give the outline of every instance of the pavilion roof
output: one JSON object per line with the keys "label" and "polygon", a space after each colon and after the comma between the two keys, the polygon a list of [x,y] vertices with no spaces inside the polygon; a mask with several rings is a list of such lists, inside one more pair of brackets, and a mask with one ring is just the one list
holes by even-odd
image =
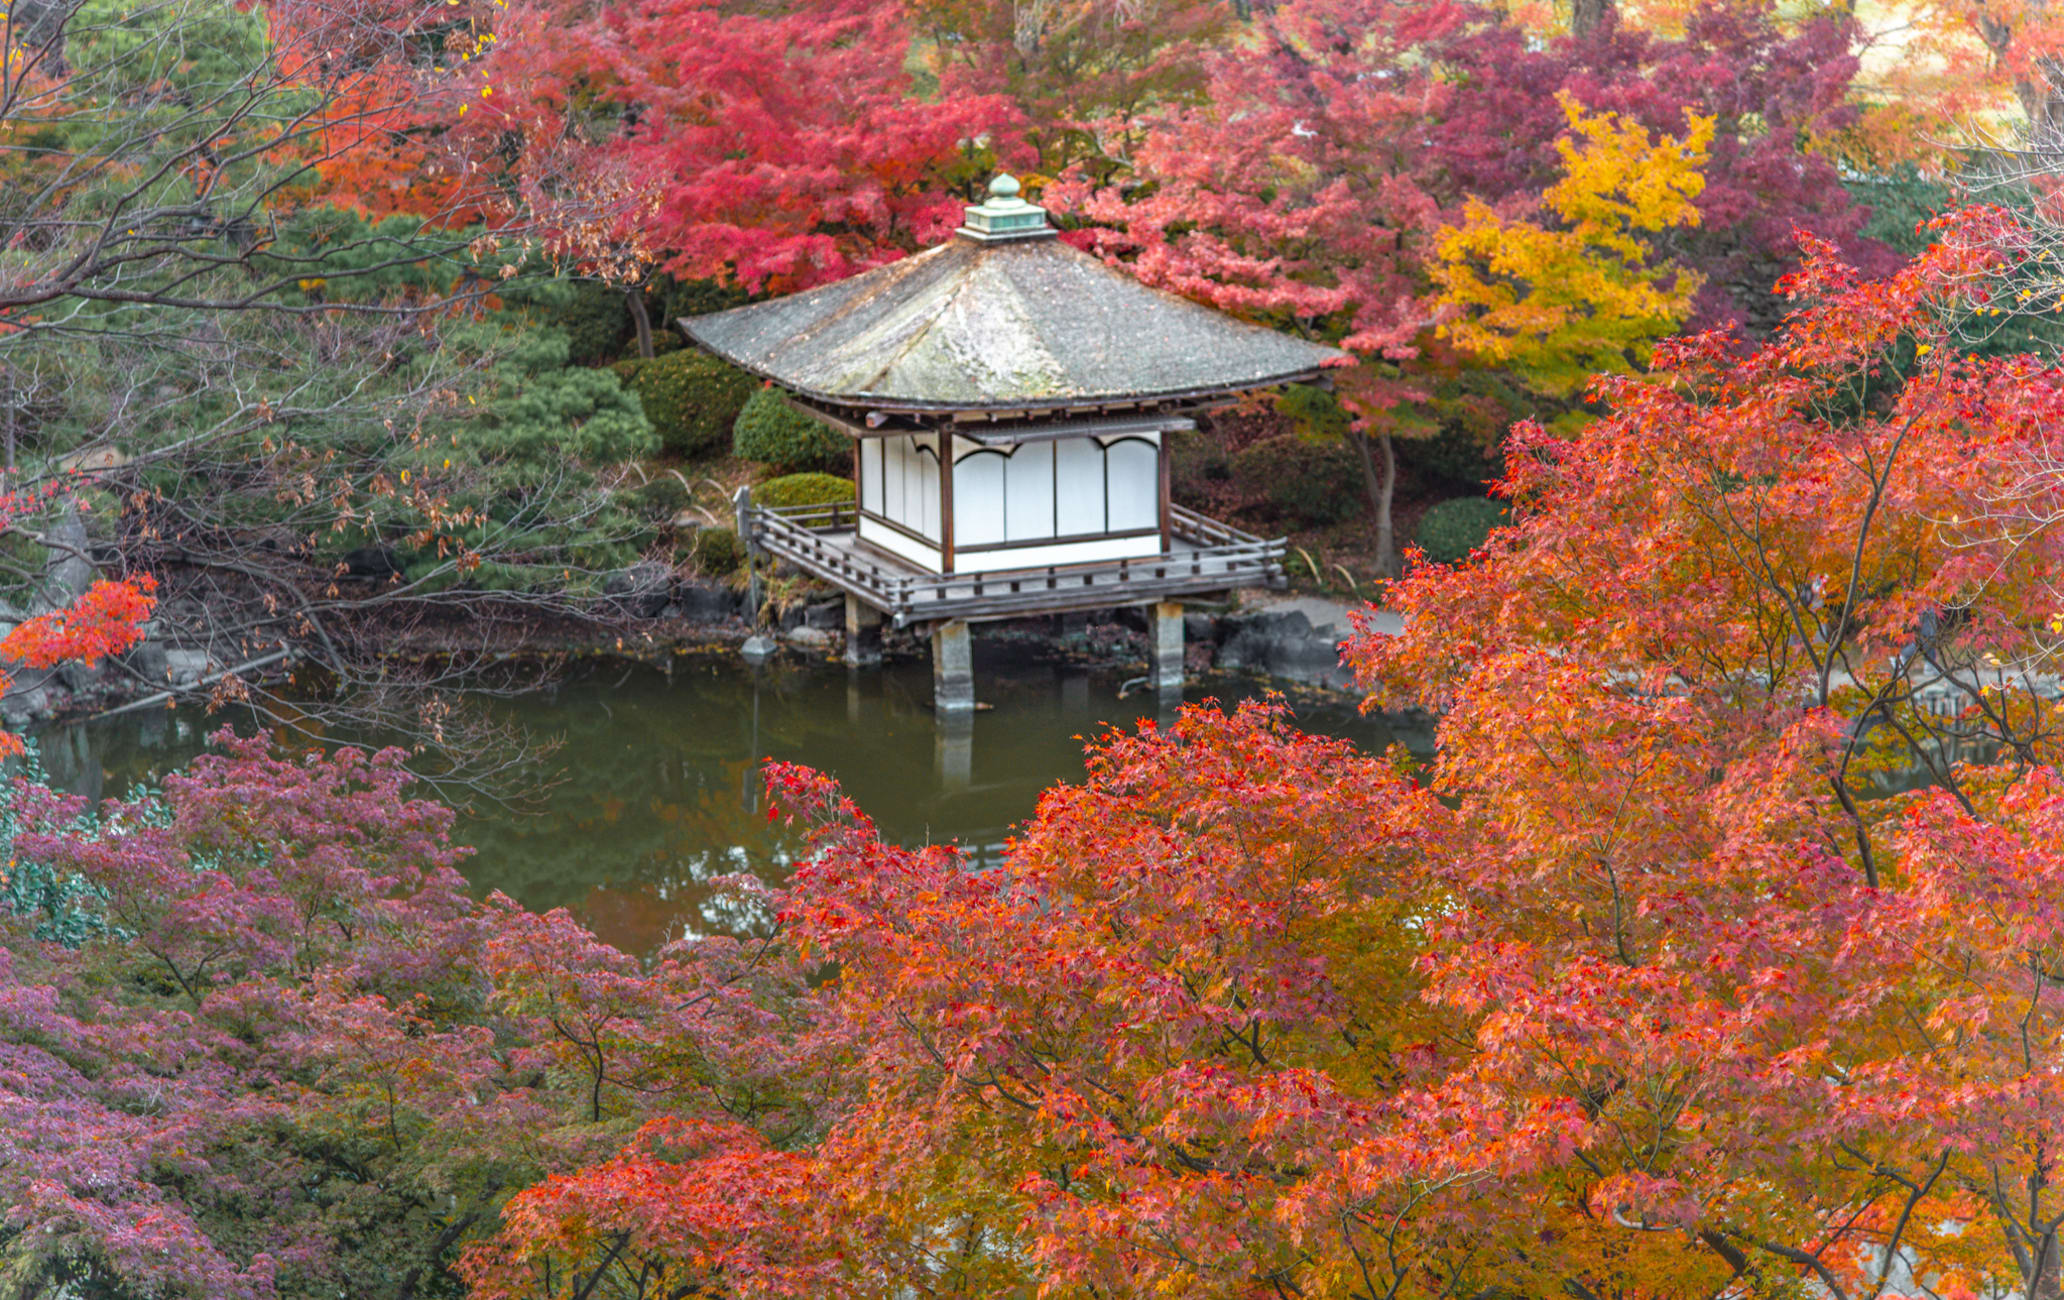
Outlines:
{"label": "pavilion roof", "polygon": [[1052,236],[1041,218],[1038,229],[987,238],[975,228],[922,253],[817,289],[679,322],[690,338],[711,352],[819,404],[897,412],[994,412],[1106,407],[1215,396],[1315,378],[1323,364],[1345,353],[1236,318],[1148,285]]}

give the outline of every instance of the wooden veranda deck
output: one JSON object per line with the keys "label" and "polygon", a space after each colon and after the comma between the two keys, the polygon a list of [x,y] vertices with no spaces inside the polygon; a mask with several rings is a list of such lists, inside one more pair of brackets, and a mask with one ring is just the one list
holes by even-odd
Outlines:
{"label": "wooden veranda deck", "polygon": [[1283,587],[1285,541],[1260,539],[1179,506],[1172,508],[1173,545],[1168,552],[1145,557],[1081,564],[934,574],[857,543],[855,506],[747,507],[752,544],[841,589],[883,613],[898,627],[1064,613],[1171,600],[1246,587]]}

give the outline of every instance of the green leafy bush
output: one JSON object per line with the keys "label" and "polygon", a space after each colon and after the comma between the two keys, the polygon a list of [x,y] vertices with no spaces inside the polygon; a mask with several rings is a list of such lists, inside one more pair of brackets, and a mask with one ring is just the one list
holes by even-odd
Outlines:
{"label": "green leafy bush", "polygon": [[1466,497],[1439,502],[1423,516],[1416,531],[1416,540],[1430,560],[1448,564],[1459,563],[1484,544],[1493,529],[1508,521],[1505,505],[1484,497]]}
{"label": "green leafy bush", "polygon": [[809,472],[787,475],[768,480],[753,489],[753,499],[758,504],[775,507],[839,504],[856,500],[856,487],[851,480],[830,474]]}
{"label": "green leafy bush", "polygon": [[1477,484],[1490,482],[1503,476],[1503,455],[1495,436],[1488,440],[1476,430],[1460,424],[1443,422],[1438,432],[1423,438],[1398,439],[1393,442],[1400,465],[1428,476],[1452,481],[1458,484]]}
{"label": "green leafy bush", "polygon": [[663,473],[625,495],[630,506],[642,516],[663,521],[670,520],[681,511],[693,504],[693,495],[689,488],[671,474]]}
{"label": "green leafy bush", "polygon": [[1322,441],[1290,434],[1262,440],[1236,453],[1231,460],[1231,476],[1238,483],[1261,491],[1271,506],[1285,518],[1306,526],[1324,526],[1343,522],[1359,513],[1365,501],[1354,452],[1341,441]]}
{"label": "green leafy bush", "polygon": [[633,359],[616,363],[611,369],[638,394],[647,419],[667,449],[685,455],[702,455],[721,450],[726,436],[759,382],[740,370],[697,349],[681,349],[648,359]]}
{"label": "green leafy bush", "polygon": [[655,334],[659,333],[663,325],[669,333],[677,329],[679,320],[729,309],[750,302],[753,296],[735,285],[727,285],[714,280],[678,280],[666,273],[654,276],[647,291]]}
{"label": "green leafy bush", "polygon": [[1164,438],[1171,465],[1171,479],[1177,499],[1184,500],[1202,495],[1232,480],[1232,469],[1221,440],[1204,430],[1170,431]]}
{"label": "green leafy bush", "polygon": [[[325,545],[346,549],[383,543],[396,551],[408,576],[434,589],[463,583],[483,590],[535,590],[562,587],[567,571],[600,574],[634,562],[652,534],[597,477],[594,470],[651,455],[658,443],[635,398],[609,370],[568,365],[569,345],[564,330],[527,324],[524,317],[495,316],[449,330],[444,346],[492,358],[478,374],[454,423],[426,425],[431,436],[398,445],[387,464],[437,485],[449,513],[467,512],[472,522],[434,526],[412,493],[377,496],[360,509],[363,533],[337,533]],[[490,555],[478,567],[462,572],[449,568],[438,548],[413,538],[449,534]]]}
{"label": "green leafy bush", "polygon": [[591,281],[576,281],[568,300],[551,313],[549,322],[566,331],[569,339],[571,362],[580,365],[594,365],[620,354],[633,334],[633,326],[623,289]]}
{"label": "green leafy bush", "polygon": [[696,531],[690,556],[701,573],[711,576],[724,576],[735,572],[744,565],[745,547],[735,530],[727,528],[706,528]]}
{"label": "green leafy bush", "polygon": [[769,387],[753,393],[736,417],[733,438],[733,453],[742,458],[762,462],[788,473],[828,468],[850,459],[851,442],[827,425],[800,412]]}

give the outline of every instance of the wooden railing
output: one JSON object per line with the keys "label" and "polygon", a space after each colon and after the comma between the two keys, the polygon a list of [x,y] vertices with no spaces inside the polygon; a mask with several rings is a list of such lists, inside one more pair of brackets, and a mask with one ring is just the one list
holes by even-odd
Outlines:
{"label": "wooden railing", "polygon": [[827,540],[828,535],[855,530],[858,512],[849,502],[825,506],[752,507],[750,513],[752,532],[751,543],[790,561],[809,573],[862,596],[886,611],[892,612],[899,606],[908,576],[891,571],[851,548]]}
{"label": "wooden railing", "polygon": [[853,503],[831,505],[749,508],[751,543],[883,610],[898,625],[961,618],[1003,617],[1133,604],[1243,586],[1283,585],[1285,541],[1261,539],[1182,507],[1172,509],[1172,532],[1191,548],[1167,553],[1078,564],[994,569],[946,574],[917,573],[887,567],[832,536],[855,533],[858,517]]}

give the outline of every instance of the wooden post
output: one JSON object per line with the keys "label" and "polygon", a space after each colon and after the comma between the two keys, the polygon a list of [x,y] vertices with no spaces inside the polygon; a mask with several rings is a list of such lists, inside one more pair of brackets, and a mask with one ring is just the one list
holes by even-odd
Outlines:
{"label": "wooden post", "polygon": [[1164,429],[1158,436],[1157,447],[1159,508],[1159,524],[1161,536],[1161,549],[1164,554],[1172,550],[1173,533],[1172,522],[1171,459],[1169,443],[1172,434]]}
{"label": "wooden post", "polygon": [[932,633],[932,650],[934,685],[934,708],[936,713],[971,712],[976,705],[973,680],[971,636],[967,623],[954,620],[938,625]]}
{"label": "wooden post", "polygon": [[748,607],[753,633],[740,648],[742,655],[750,662],[757,664],[772,656],[776,649],[775,642],[759,630],[761,599],[756,561],[757,551],[752,524],[751,492],[748,486],[740,485],[733,498],[738,537],[745,550],[748,577],[747,588]]}
{"label": "wooden post", "polygon": [[882,659],[882,613],[850,593],[844,597],[845,615],[845,638],[844,661],[848,666],[857,668],[879,664]]}
{"label": "wooden post", "polygon": [[1184,628],[1184,606],[1178,602],[1162,602],[1153,606],[1150,674],[1154,688],[1161,693],[1179,693],[1183,686],[1185,665]]}
{"label": "wooden post", "polygon": [[954,472],[953,453],[954,435],[950,430],[939,432],[941,453],[939,459],[941,477],[939,498],[940,512],[941,571],[948,574],[955,571],[955,549],[953,481]]}

